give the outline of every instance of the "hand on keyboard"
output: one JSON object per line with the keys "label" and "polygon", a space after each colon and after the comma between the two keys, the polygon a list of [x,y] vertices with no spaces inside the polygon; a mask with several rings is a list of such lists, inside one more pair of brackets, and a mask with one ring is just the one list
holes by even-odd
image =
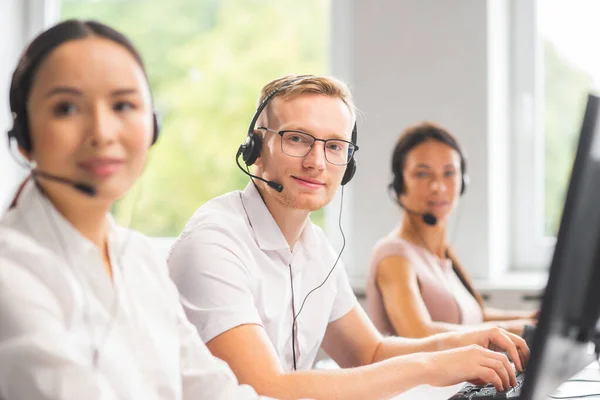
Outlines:
{"label": "hand on keyboard", "polygon": [[515,372],[505,355],[476,345],[472,345],[460,348],[438,352],[420,353],[419,357],[424,358],[426,367],[430,373],[427,382],[433,386],[448,386],[467,381],[474,384],[483,385],[491,383],[499,392],[517,384]]}
{"label": "hand on keyboard", "polygon": [[518,371],[522,371],[525,367],[529,358],[530,352],[528,347],[524,339],[497,327],[491,327],[464,332],[452,332],[451,334],[455,336],[457,347],[475,344],[494,351],[505,351],[514,363]]}
{"label": "hand on keyboard", "polygon": [[525,374],[522,373],[517,376],[517,385],[504,391],[497,391],[493,385],[489,384],[485,386],[469,384],[467,384],[460,389],[456,394],[452,396],[449,400],[476,400],[507,399],[511,399],[515,400],[519,398],[520,394],[521,388],[525,380]]}

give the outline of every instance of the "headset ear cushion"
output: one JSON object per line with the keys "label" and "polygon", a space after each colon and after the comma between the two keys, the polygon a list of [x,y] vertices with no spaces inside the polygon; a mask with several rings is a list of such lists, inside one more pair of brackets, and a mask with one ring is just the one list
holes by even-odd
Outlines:
{"label": "headset ear cushion", "polygon": [[153,136],[151,145],[154,145],[157,141],[159,136],[160,130],[160,120],[158,115],[155,111],[153,114]]}
{"label": "headset ear cushion", "polygon": [[19,147],[29,153],[32,151],[32,147],[31,142],[29,137],[26,133],[19,121],[15,119],[13,126],[8,132],[8,138],[15,138]]}
{"label": "headset ear cushion", "polygon": [[357,163],[356,165],[356,160],[353,158],[348,164],[345,172],[341,182],[341,185],[345,185],[350,182],[354,175],[355,175],[356,169]]}
{"label": "headset ear cushion", "polygon": [[395,191],[396,195],[400,195],[404,192],[403,183],[403,178],[402,173],[400,174],[395,176],[393,181],[391,184],[392,189]]}
{"label": "headset ear cushion", "polygon": [[461,186],[460,195],[462,196],[466,191],[467,187],[469,183],[469,176],[465,173],[462,174]]}
{"label": "headset ear cushion", "polygon": [[253,165],[256,160],[260,155],[260,150],[262,147],[262,140],[261,136],[255,133],[251,133],[251,134],[247,136],[246,142],[242,145],[243,147],[242,154],[242,158],[246,165],[249,166]]}

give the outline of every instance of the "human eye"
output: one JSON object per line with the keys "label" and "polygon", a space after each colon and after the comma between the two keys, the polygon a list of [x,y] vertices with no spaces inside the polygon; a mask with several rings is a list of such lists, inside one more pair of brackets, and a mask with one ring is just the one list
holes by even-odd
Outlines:
{"label": "human eye", "polygon": [[63,117],[68,116],[74,114],[77,110],[77,108],[74,103],[66,101],[64,101],[57,103],[53,108],[53,114],[58,117]]}
{"label": "human eye", "polygon": [[339,152],[344,151],[348,147],[346,143],[338,141],[329,141],[327,144],[327,149],[331,151]]}
{"label": "human eye", "polygon": [[132,110],[136,108],[135,106],[132,102],[128,101],[117,101],[119,102],[115,102],[113,106],[113,110],[119,112],[123,112]]}
{"label": "human eye", "polygon": [[308,144],[310,141],[308,136],[301,133],[295,132],[286,132],[286,140],[294,144]]}

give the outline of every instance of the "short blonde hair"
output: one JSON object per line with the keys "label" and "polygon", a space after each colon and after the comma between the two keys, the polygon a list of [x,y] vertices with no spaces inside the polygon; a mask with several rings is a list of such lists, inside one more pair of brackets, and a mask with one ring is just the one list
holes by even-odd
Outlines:
{"label": "short blonde hair", "polygon": [[337,78],[326,76],[302,75],[285,75],[285,76],[272,80],[262,88],[257,106],[258,106],[274,91],[284,85],[290,85],[281,89],[273,96],[269,102],[275,98],[280,97],[285,100],[304,94],[312,93],[317,94],[321,94],[337,98],[343,101],[348,108],[353,118],[356,119],[356,108],[350,90],[346,84]]}

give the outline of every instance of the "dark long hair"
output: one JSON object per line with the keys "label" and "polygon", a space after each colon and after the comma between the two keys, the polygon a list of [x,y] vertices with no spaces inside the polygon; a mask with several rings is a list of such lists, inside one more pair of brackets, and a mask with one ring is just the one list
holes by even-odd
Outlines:
{"label": "dark long hair", "polygon": [[22,54],[12,77],[9,95],[9,102],[11,111],[16,122],[24,132],[23,139],[31,150],[31,140],[28,130],[28,121],[26,107],[30,94],[31,88],[38,68],[54,49],[67,42],[94,36],[101,37],[112,41],[126,48],[140,65],[144,74],[146,74],[142,58],[130,40],[117,30],[99,22],[87,20],[70,19],[57,24],[38,35],[27,47]]}

